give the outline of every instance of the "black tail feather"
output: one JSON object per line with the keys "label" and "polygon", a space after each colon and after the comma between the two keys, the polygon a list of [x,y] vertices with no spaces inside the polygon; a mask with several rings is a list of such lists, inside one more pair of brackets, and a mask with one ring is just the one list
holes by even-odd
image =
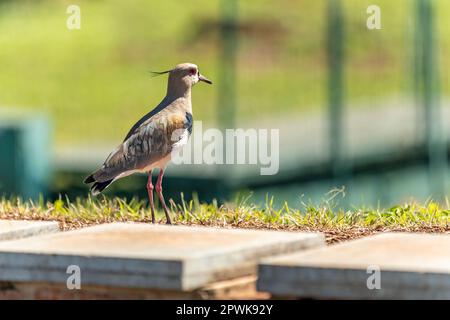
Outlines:
{"label": "black tail feather", "polygon": [[84,181],[85,184],[88,184],[96,181],[94,177],[93,178],[93,174],[92,174],[87,177],[86,178]]}
{"label": "black tail feather", "polygon": [[93,195],[97,195],[100,193],[112,183],[114,179],[113,179],[102,182],[98,182],[96,181],[92,186],[90,190]]}

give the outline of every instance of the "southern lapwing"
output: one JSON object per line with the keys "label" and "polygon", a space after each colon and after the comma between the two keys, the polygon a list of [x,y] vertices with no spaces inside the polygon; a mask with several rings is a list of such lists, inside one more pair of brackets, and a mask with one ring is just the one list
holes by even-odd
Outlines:
{"label": "southern lapwing", "polygon": [[183,63],[170,70],[162,72],[158,72],[154,74],[169,74],[168,79],[167,93],[163,100],[151,111],[144,116],[134,125],[126,136],[122,144],[117,147],[107,158],[101,168],[90,175],[83,182],[92,183],[91,190],[92,194],[97,195],[116,180],[137,172],[144,172],[148,174],[147,188],[152,217],[152,223],[155,223],[155,213],[153,195],[152,173],[155,168],[159,168],[159,173],[155,188],[166,216],[167,224],[172,224],[162,191],[162,180],[166,166],[171,158],[171,154],[187,143],[192,130],[193,121],[192,114],[191,91],[192,86],[201,81],[212,84],[210,80],[200,74],[197,65],[189,63]]}

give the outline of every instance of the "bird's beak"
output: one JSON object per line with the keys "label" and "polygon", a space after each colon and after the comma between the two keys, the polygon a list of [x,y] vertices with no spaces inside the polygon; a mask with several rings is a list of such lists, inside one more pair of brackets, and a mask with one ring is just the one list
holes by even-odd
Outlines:
{"label": "bird's beak", "polygon": [[202,81],[209,84],[213,84],[211,83],[213,82],[204,76],[200,74],[199,77],[199,81]]}

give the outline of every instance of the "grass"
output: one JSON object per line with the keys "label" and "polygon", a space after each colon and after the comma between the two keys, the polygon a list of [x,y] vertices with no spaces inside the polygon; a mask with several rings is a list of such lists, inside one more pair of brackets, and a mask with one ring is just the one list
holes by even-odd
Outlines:
{"label": "grass", "polygon": [[[334,191],[321,205],[315,206],[306,203],[302,203],[302,208],[292,208],[286,203],[280,208],[273,208],[273,198],[267,200],[265,206],[259,207],[249,203],[250,197],[238,199],[232,203],[219,205],[214,201],[208,204],[199,202],[198,200],[184,201],[180,204],[170,202],[172,220],[175,224],[260,229],[267,229],[297,231],[319,231],[325,234],[328,243],[332,243],[352,239],[379,232],[394,231],[421,232],[450,232],[450,204],[442,205],[432,201],[421,204],[411,202],[385,209],[377,209],[359,208],[347,211],[338,208],[336,198],[340,193]],[[94,224],[129,221],[150,223],[150,212],[145,201],[134,199],[128,202],[119,198],[108,199],[104,197],[99,199],[77,199],[73,202],[67,199],[60,199],[53,202],[24,202],[19,199],[4,199],[0,201],[0,219],[50,220],[59,221],[62,230],[67,230],[79,228]],[[157,217],[158,223],[164,223],[164,214],[158,210]]]}
{"label": "grass", "polygon": [[[151,69],[165,69],[183,61],[191,61],[199,64],[203,72],[218,84],[218,67],[220,62],[218,28],[220,1],[199,0],[187,1],[144,0],[76,1],[81,9],[81,30],[69,31],[66,27],[66,9],[70,2],[49,0],[35,1],[0,1],[0,64],[2,68],[0,75],[0,105],[13,109],[49,112],[54,120],[57,145],[120,141],[134,122],[160,101],[165,89],[165,78],[151,79],[146,72]],[[239,43],[237,89],[239,106],[238,115],[243,119],[252,119],[255,115],[269,117],[276,113],[293,115],[308,112],[315,107],[324,108],[326,101],[326,56],[325,51],[326,1],[300,0],[260,0],[257,5],[250,1],[239,1]],[[378,0],[382,13],[382,31],[368,31],[366,27],[366,9],[372,0],[343,0],[346,15],[347,85],[346,97],[350,99],[377,99],[386,96],[410,93],[413,70],[411,66],[413,25],[412,0]],[[450,2],[445,0],[435,1],[437,5],[440,69],[443,78],[441,89],[449,94],[450,47],[448,21]],[[209,122],[216,120],[217,86],[197,87],[194,93],[194,118]]]}

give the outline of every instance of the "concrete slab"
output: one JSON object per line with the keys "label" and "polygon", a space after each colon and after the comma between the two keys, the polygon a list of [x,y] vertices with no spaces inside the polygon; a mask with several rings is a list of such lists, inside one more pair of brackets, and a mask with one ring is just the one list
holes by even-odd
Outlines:
{"label": "concrete slab", "polygon": [[0,243],[0,281],[30,281],[66,283],[69,276],[66,272],[69,265],[75,265],[81,268],[81,284],[118,286],[178,290],[192,290],[213,282],[256,273],[257,262],[262,258],[324,245],[324,236],[316,233],[303,233],[177,226],[156,225],[132,223],[112,223],[58,234],[48,235],[4,243]]}
{"label": "concrete slab", "polygon": [[0,241],[17,239],[44,234],[57,232],[59,229],[58,222],[48,221],[38,221],[16,220],[0,220]]}
{"label": "concrete slab", "polygon": [[[305,298],[372,299],[450,299],[450,235],[438,234],[385,233],[349,242],[265,260],[259,266],[257,289],[261,291],[266,291],[275,296]],[[376,274],[380,275],[378,283]]]}

